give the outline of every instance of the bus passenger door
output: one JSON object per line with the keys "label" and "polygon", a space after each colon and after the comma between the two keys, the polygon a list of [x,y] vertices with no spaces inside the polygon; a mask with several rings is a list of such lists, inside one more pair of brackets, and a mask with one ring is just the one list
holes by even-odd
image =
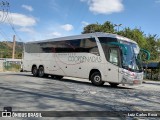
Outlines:
{"label": "bus passenger door", "polygon": [[120,60],[121,62],[120,57],[120,52],[119,48],[115,47],[112,47],[108,49],[108,56],[107,60],[108,58],[107,71],[107,81],[113,83],[111,82],[115,83],[118,83],[119,81],[119,72]]}

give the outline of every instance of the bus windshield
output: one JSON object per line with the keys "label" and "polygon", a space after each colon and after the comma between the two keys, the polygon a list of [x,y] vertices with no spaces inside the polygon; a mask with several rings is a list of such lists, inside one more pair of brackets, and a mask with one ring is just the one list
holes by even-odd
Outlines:
{"label": "bus windshield", "polygon": [[122,60],[122,67],[125,69],[135,72],[142,72],[143,68],[142,70],[142,62],[137,58],[140,51],[140,50],[137,44],[129,42],[124,41],[120,41],[120,43],[124,45],[127,51],[126,52],[128,53],[124,54],[123,53]]}

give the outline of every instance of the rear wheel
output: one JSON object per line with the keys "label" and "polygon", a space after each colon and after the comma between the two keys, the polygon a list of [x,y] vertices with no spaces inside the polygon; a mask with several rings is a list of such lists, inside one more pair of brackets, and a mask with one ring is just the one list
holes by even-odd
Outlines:
{"label": "rear wheel", "polygon": [[110,87],[116,87],[120,84],[116,83],[108,83],[112,86]]}
{"label": "rear wheel", "polygon": [[91,76],[91,81],[94,85],[99,86],[103,85],[103,84],[106,82],[102,81],[100,72],[94,72]]}
{"label": "rear wheel", "polygon": [[45,73],[44,75],[44,67],[42,65],[40,68],[39,66],[38,75],[40,77],[44,77]]}
{"label": "rear wheel", "polygon": [[32,73],[34,77],[37,77],[38,75],[38,70],[36,66],[33,66],[32,69]]}

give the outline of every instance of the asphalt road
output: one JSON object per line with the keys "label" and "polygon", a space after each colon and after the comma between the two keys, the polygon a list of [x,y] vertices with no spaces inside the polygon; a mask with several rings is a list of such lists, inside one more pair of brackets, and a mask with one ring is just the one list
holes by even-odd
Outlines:
{"label": "asphalt road", "polygon": [[[50,78],[42,78],[34,77],[29,73],[0,73],[0,108],[2,112],[4,106],[11,106],[14,111],[160,111],[160,82],[154,82],[148,81],[140,87],[132,88],[125,88],[120,86],[116,88],[111,88],[107,82],[104,86],[100,87],[93,86],[88,80],[72,78],[65,78],[61,80],[57,80]],[[120,119],[131,119],[135,117],[120,117]],[[155,117],[143,118],[146,119],[160,119]],[[117,119],[115,118],[108,118],[111,119]],[[99,118],[94,118],[97,119]]]}

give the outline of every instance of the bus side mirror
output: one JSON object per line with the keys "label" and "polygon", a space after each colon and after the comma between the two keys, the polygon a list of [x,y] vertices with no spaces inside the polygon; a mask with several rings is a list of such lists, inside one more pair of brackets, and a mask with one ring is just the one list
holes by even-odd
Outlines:
{"label": "bus side mirror", "polygon": [[122,48],[122,53],[125,55],[127,55],[127,49],[124,44],[123,44],[116,42],[110,42],[107,44],[112,45],[118,46]]}
{"label": "bus side mirror", "polygon": [[150,60],[150,52],[144,49],[140,49],[140,54],[139,52],[138,58],[141,58],[143,60]]}

